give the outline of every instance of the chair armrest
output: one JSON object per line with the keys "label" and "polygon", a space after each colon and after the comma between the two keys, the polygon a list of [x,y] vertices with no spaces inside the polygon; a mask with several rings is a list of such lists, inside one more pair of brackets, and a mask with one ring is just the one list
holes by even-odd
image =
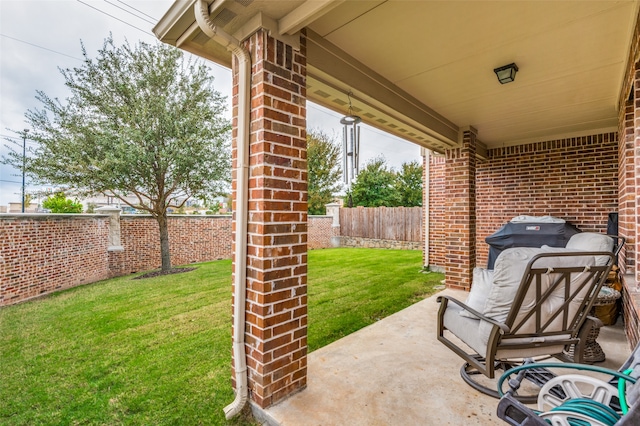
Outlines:
{"label": "chair armrest", "polygon": [[493,318],[488,317],[474,309],[468,306],[464,303],[450,296],[441,295],[443,296],[438,296],[436,300],[438,303],[442,303],[443,299],[447,300],[445,303],[451,302],[461,307],[474,315],[480,319],[488,322],[500,328],[501,332],[504,334],[510,333],[510,328],[506,325],[493,319]]}

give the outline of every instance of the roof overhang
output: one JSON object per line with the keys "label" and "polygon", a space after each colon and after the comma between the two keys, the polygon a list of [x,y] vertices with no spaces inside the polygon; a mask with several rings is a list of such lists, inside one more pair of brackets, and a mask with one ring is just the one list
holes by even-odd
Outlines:
{"label": "roof overhang", "polygon": [[[300,39],[299,30],[307,27],[307,95],[309,100],[341,113],[348,113],[348,93],[353,103],[353,109],[367,124],[439,152],[459,144],[461,129],[471,127],[477,129],[482,149],[615,130],[617,126],[620,93],[639,5],[639,1],[499,2],[469,1],[443,2],[433,1],[407,2],[391,0],[348,1],[338,0],[217,0],[209,5],[211,20],[218,26],[243,41],[259,28],[267,29],[271,35],[297,48]],[[231,54],[200,31],[194,17],[194,0],[177,0],[153,29],[156,36],[163,41],[227,67],[231,67]],[[492,69],[515,61],[520,69],[513,84],[500,85]]]}

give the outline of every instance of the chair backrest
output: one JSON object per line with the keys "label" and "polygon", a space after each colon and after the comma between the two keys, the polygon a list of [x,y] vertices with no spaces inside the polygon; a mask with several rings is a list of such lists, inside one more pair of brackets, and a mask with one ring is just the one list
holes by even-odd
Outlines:
{"label": "chair backrest", "polygon": [[[566,248],[576,251],[613,252],[616,259],[624,241],[624,237],[613,236],[590,232],[585,232],[573,235],[566,244]],[[602,257],[597,259],[598,264],[605,264],[610,260],[606,257]]]}
{"label": "chair backrest", "polygon": [[[576,337],[591,308],[594,303],[612,265],[613,255],[607,252],[554,252],[537,254],[528,263],[506,319],[505,324],[511,331],[502,336],[500,346],[514,345],[522,348],[546,346],[571,343]],[[609,260],[604,266],[598,260],[608,255]]]}

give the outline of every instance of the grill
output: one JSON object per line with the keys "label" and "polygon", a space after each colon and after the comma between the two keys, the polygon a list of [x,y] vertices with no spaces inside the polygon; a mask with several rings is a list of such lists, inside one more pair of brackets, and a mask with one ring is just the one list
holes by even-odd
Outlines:
{"label": "grill", "polygon": [[485,242],[489,245],[488,269],[493,269],[495,261],[500,253],[507,248],[518,247],[539,247],[546,245],[553,247],[565,247],[570,238],[575,234],[581,232],[576,227],[568,223],[563,220],[549,217],[516,217],[512,221],[505,224],[497,231],[493,234],[485,238]]}

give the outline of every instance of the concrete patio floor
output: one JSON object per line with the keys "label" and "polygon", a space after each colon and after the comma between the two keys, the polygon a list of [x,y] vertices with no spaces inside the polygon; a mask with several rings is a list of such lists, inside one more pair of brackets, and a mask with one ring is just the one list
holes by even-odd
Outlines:
{"label": "concrete patio floor", "polygon": [[[459,373],[462,360],[436,340],[437,296],[444,293],[465,301],[467,293],[461,291],[445,290],[410,307],[312,353],[308,357],[308,384],[306,389],[261,413],[256,413],[266,424],[287,426],[344,425],[354,426],[363,425],[493,425],[506,424],[496,416],[497,399],[479,393],[463,382]],[[598,340],[608,359],[595,365],[616,369],[625,361],[630,351],[620,320],[615,326],[602,327]]]}

